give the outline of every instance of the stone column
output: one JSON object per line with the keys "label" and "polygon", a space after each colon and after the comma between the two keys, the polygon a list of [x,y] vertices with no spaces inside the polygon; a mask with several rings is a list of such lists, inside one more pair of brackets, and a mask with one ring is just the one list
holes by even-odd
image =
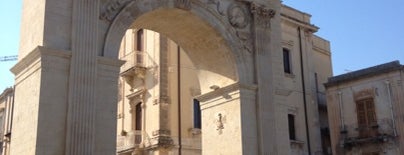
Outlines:
{"label": "stone column", "polygon": [[255,112],[256,108],[255,103],[256,89],[256,85],[244,85],[239,83],[235,83],[198,96],[197,99],[201,102],[202,122],[202,144],[203,148],[202,155],[221,154],[227,155],[240,154],[259,154],[257,149],[258,143],[256,117]]}

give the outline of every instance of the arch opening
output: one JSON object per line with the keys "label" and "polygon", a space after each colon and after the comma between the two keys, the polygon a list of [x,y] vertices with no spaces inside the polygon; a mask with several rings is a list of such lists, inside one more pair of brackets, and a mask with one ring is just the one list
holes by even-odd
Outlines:
{"label": "arch opening", "polygon": [[198,71],[198,76],[200,81],[202,92],[207,92],[212,90],[208,87],[215,86],[226,86],[233,83],[238,80],[237,77],[237,73],[234,58],[226,40],[209,25],[201,19],[194,15],[190,12],[179,9],[159,9],[143,15],[136,19],[130,28],[143,28],[152,30],[166,36],[182,47]]}
{"label": "arch opening", "polygon": [[[134,15],[134,17],[130,24],[127,17],[122,23],[127,23],[125,28],[115,29],[119,31],[110,30],[111,36],[118,35],[123,36],[119,46],[115,45],[120,53],[107,53],[106,56],[117,55],[121,58],[132,57],[127,51],[127,49],[137,51],[131,53],[142,53],[142,59],[144,72],[141,78],[132,75],[125,76],[128,67],[121,68],[121,75],[125,78],[129,77],[130,80],[124,79],[132,87],[130,91],[120,88],[124,93],[130,106],[131,116],[130,123],[123,119],[118,121],[118,134],[121,133],[117,140],[126,134],[134,134],[136,139],[136,134],[140,134],[141,140],[136,140],[145,146],[149,146],[146,134],[153,133],[155,129],[172,131],[169,137],[175,141],[175,145],[181,146],[181,140],[189,139],[201,144],[200,134],[201,126],[194,126],[201,120],[201,116],[193,115],[201,111],[195,111],[195,102],[194,98],[199,95],[230,85],[238,81],[237,69],[237,65],[230,41],[226,37],[231,38],[228,33],[224,35],[220,31],[193,12],[176,8],[161,8]],[[153,123],[144,118],[156,117],[150,113],[151,109],[138,110],[140,106],[139,102],[140,100],[145,108],[155,102],[172,103],[167,108],[160,107],[159,112],[160,118],[163,114],[167,119],[157,120],[161,123]],[[125,113],[124,110],[127,105],[123,99],[118,104],[118,113]],[[112,52],[110,47],[106,41],[106,52]],[[201,145],[189,144],[183,144],[198,148]],[[194,137],[186,134],[190,128]],[[139,54],[134,54],[134,60],[138,61]],[[128,44],[134,44],[129,48],[127,48]],[[163,132],[156,135],[165,135]],[[137,12],[135,8],[131,12]],[[133,124],[141,126],[137,128]],[[125,122],[130,124],[125,126]],[[155,124],[161,124],[156,127]]]}

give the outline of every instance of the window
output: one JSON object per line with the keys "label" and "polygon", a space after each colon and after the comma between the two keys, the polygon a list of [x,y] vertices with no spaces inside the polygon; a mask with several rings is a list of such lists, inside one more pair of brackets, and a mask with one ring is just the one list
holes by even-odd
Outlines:
{"label": "window", "polygon": [[368,99],[364,99],[356,101],[357,114],[358,126],[359,135],[360,137],[364,137],[375,136],[377,133],[377,128],[373,128],[377,126],[377,122],[375,113],[375,109],[374,105],[373,98],[366,98]]}
{"label": "window", "polygon": [[137,37],[136,41],[137,41],[136,47],[137,51],[144,51],[144,33],[143,29],[139,29],[137,32],[136,37]]}
{"label": "window", "polygon": [[144,52],[143,54],[144,48],[144,33],[143,29],[139,29],[137,32],[136,37],[136,51],[137,49],[136,56],[136,63],[140,65],[144,64],[143,63],[143,56]]}
{"label": "window", "polygon": [[194,113],[194,128],[202,129],[201,128],[201,115],[200,102],[198,100],[194,99],[193,101]]}
{"label": "window", "polygon": [[289,74],[293,73],[291,71],[290,56],[290,52],[289,49],[285,48],[283,48],[283,58],[284,72]]}
{"label": "window", "polygon": [[142,109],[141,104],[143,103],[138,103],[135,108],[135,118],[136,116],[135,120],[136,118],[135,123],[135,130],[139,131],[142,130]]}
{"label": "window", "polygon": [[295,127],[295,116],[291,114],[288,114],[288,118],[289,132],[289,136],[290,140],[296,140]]}

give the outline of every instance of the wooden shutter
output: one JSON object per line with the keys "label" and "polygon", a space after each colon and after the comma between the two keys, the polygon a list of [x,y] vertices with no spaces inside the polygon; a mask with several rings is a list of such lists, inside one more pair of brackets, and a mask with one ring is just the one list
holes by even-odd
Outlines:
{"label": "wooden shutter", "polygon": [[357,108],[357,109],[358,129],[360,138],[361,137],[366,137],[373,136],[377,134],[377,128],[373,128],[374,125],[377,125],[377,121],[375,112],[375,108],[373,100],[373,98],[368,98],[366,99],[360,100],[356,102]]}

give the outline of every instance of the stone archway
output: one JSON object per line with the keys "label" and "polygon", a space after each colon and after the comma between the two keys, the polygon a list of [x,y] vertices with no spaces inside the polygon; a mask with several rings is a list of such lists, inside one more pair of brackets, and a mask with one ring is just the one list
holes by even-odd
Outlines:
{"label": "stone archway", "polygon": [[[197,0],[122,0],[110,1],[104,0],[82,1],[74,0],[66,2],[45,0],[46,2],[24,8],[24,12],[34,9],[45,10],[31,16],[43,15],[38,25],[29,27],[30,15],[23,16],[23,28],[32,28],[44,32],[43,36],[32,32],[25,32],[21,35],[34,36],[31,40],[21,39],[20,62],[12,69],[16,76],[16,115],[11,146],[13,154],[114,154],[115,132],[109,127],[116,124],[116,97],[107,94],[116,94],[117,79],[121,62],[117,58],[120,40],[128,27],[147,28],[165,34],[186,49],[201,70],[200,74],[202,95],[198,97],[203,103],[204,126],[204,132],[209,133],[204,138],[204,155],[219,151],[223,154],[254,154],[272,152],[276,149],[260,147],[275,143],[269,138],[273,133],[273,127],[260,123],[264,119],[271,120],[274,116],[261,114],[263,110],[270,110],[273,104],[263,105],[264,101],[275,100],[271,93],[272,88],[264,87],[273,83],[276,78],[276,71],[269,71],[261,68],[273,65],[264,57],[275,55],[267,51],[279,49],[276,45],[277,39],[269,39],[280,35],[279,29],[280,23],[270,21],[275,16],[275,21],[280,20],[274,14],[280,7],[280,2],[274,0],[270,2],[229,0],[225,1]],[[222,130],[228,126],[233,129],[228,133],[222,135],[220,145],[207,143],[216,139],[217,134],[209,130]],[[21,130],[26,126],[33,127],[32,131]],[[218,89],[211,91],[209,87],[218,84]],[[224,117],[229,121],[223,129]],[[225,151],[220,148],[238,146]],[[31,2],[25,2],[24,6],[30,6]],[[35,119],[28,123],[23,120]],[[183,21],[173,21],[179,18]],[[226,109],[232,109],[230,113]],[[34,117],[27,113],[32,113]]]}

